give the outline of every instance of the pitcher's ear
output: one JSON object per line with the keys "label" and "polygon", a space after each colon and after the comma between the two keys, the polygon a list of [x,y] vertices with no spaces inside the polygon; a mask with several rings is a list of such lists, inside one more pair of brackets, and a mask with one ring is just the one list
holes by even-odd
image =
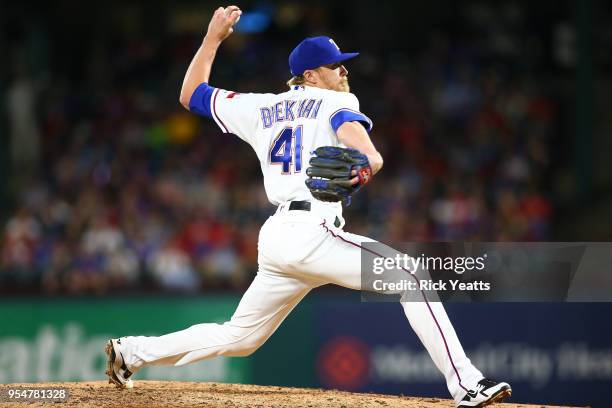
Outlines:
{"label": "pitcher's ear", "polygon": [[304,79],[308,82],[316,84],[318,81],[318,73],[315,71],[317,70],[305,70],[303,74]]}

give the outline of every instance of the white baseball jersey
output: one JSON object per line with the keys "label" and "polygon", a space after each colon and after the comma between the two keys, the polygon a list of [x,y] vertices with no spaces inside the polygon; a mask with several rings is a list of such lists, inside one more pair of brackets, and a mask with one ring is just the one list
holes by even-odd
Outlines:
{"label": "white baseball jersey", "polygon": [[[193,95],[189,108],[197,113],[212,117],[224,133],[233,133],[251,145],[258,157],[264,178],[265,188],[269,201],[275,205],[294,200],[314,200],[305,184],[307,167],[312,151],[321,146],[341,146],[335,131],[346,121],[360,121],[369,132],[372,127],[372,121],[359,110],[359,103],[354,94],[304,86],[293,86],[289,91],[279,94],[244,94],[218,89],[212,89],[203,83]],[[211,108],[206,109],[208,102]]]}

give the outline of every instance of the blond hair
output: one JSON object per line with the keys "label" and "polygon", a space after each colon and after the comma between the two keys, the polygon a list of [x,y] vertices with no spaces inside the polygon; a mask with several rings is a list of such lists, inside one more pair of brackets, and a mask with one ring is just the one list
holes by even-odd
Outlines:
{"label": "blond hair", "polygon": [[293,77],[287,81],[287,85],[291,87],[291,86],[302,85],[306,83],[306,81],[303,75],[298,75]]}

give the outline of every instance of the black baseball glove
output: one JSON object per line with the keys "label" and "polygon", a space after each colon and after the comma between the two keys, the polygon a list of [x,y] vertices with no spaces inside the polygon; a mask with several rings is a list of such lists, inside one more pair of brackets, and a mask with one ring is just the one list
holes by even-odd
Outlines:
{"label": "black baseball glove", "polygon": [[[371,179],[372,175],[372,171],[367,156],[355,149],[329,146],[322,146],[315,150],[309,162],[310,166],[306,171],[308,178],[305,182],[312,194],[315,198],[322,201],[333,202],[343,201],[350,205],[350,197]],[[354,169],[359,180],[358,184],[352,185],[350,179],[356,176],[351,174]]]}

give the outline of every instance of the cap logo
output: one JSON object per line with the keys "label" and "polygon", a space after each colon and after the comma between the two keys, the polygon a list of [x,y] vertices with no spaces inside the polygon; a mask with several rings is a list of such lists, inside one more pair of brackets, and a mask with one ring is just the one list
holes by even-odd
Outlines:
{"label": "cap logo", "polygon": [[332,44],[338,49],[339,52],[340,50],[340,49],[336,43],[335,43],[333,39],[330,38],[329,41]]}

